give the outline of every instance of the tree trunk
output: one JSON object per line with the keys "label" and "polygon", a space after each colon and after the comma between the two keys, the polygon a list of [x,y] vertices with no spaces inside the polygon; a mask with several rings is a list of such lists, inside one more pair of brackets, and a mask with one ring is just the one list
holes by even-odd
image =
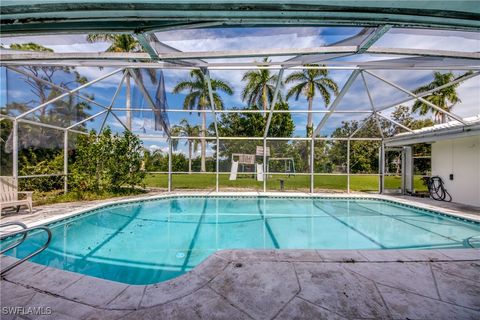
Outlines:
{"label": "tree trunk", "polygon": [[311,112],[313,108],[313,97],[309,97],[308,100],[308,110],[309,112],[307,116],[307,137],[309,137],[311,136],[313,132],[310,130],[313,129],[313,115]]}
{"label": "tree trunk", "polygon": [[[309,114],[308,112],[307,119],[306,136],[308,137],[312,137],[313,133],[313,114],[311,113],[313,106],[313,97],[309,97],[308,100],[308,108]],[[307,152],[306,157],[307,155],[308,163],[307,161],[309,168],[312,164],[311,165],[310,150],[310,145],[311,145],[309,141],[306,141],[306,148]]]}
{"label": "tree trunk", "polygon": [[[262,92],[263,108],[265,112],[266,110],[267,111],[268,104],[267,93],[267,86],[265,86],[267,85],[263,86]],[[264,116],[266,116],[266,112],[264,114]]]}
{"label": "tree trunk", "polygon": [[189,170],[189,174],[191,174],[192,170],[192,143],[190,139],[188,142],[189,156],[188,160],[189,160],[188,166]]}
{"label": "tree trunk", "polygon": [[[205,164],[206,156],[206,142],[205,138],[206,134],[206,114],[204,111],[202,114],[202,130],[201,149],[201,172],[206,172],[206,162]],[[202,110],[204,110],[205,109],[202,105]]]}

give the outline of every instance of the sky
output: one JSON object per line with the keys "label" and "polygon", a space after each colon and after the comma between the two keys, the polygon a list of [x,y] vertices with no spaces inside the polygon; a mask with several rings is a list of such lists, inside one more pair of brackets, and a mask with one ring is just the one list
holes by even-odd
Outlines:
{"label": "sky", "polygon": [[[178,30],[155,33],[158,39],[168,45],[183,51],[214,51],[304,48],[328,45],[353,36],[359,32],[362,28],[338,27],[286,27],[272,28],[223,28]],[[471,52],[480,52],[480,33],[471,33],[451,31],[391,29],[374,46],[379,47],[437,49]],[[13,43],[23,43],[34,42],[45,46],[57,52],[96,52],[103,51],[111,44],[107,43],[88,43],[85,35],[56,35],[28,37],[1,38],[1,44],[6,47]],[[35,97],[21,76],[12,74],[0,68],[0,104],[3,108],[7,102],[28,102],[34,106]],[[465,82],[457,89],[462,102],[454,107],[453,112],[463,117],[468,117],[480,114],[480,77],[476,77]],[[407,89],[412,90],[431,81],[433,71],[391,70],[376,70],[375,73]],[[226,109],[246,107],[246,103],[241,100],[241,94],[244,84],[241,80],[245,70],[211,70],[211,77],[221,79],[230,84],[234,90],[233,96],[221,94]],[[399,102],[408,97],[408,95],[367,74],[366,81],[376,108]],[[336,110],[372,110],[362,78],[358,77]],[[109,105],[123,75],[117,74],[79,92],[94,96],[96,101],[105,105]],[[181,109],[185,94],[172,94],[176,82],[189,79],[188,70],[164,70],[168,109]],[[139,133],[154,134],[152,118],[143,113],[134,113],[133,126]],[[366,116],[362,114],[343,114],[331,117],[321,134],[329,134],[345,120],[361,120]],[[192,124],[200,124],[201,119],[197,113],[175,113],[169,112],[168,116],[171,125],[175,125],[185,118]],[[91,80],[113,70],[109,68],[92,68],[80,67],[76,70],[82,75]],[[307,114],[291,114],[296,125],[295,136],[305,136]],[[348,78],[351,70],[331,70],[329,75],[341,88]],[[346,61],[369,61],[388,58],[364,54],[336,59]],[[307,100],[301,96],[299,100],[289,99],[291,110],[307,110]],[[133,92],[134,107],[148,108],[148,105],[136,87]],[[125,91],[123,87],[114,103],[114,107],[125,107]],[[149,148],[165,150],[167,144],[149,141],[144,141]],[[121,131],[122,126],[110,115],[106,122],[115,130]],[[326,106],[321,98],[317,96],[313,104],[315,110],[325,110]],[[99,118],[89,123],[87,127],[98,129],[103,120]],[[71,76],[59,73],[56,82],[65,81]],[[314,125],[318,124],[323,115],[314,113]],[[292,57],[273,57],[273,61],[285,60]],[[92,107],[91,114],[101,111],[101,107]],[[125,112],[117,111],[119,118],[125,120]],[[207,125],[213,122],[212,114],[208,114]],[[178,152],[185,152],[186,147],[180,146]],[[386,116],[392,112],[392,108],[383,112]],[[284,77],[288,76],[292,71],[286,70]],[[460,75],[460,71],[452,70],[455,74]],[[226,62],[218,58],[215,62]],[[286,94],[288,86],[282,91]]]}

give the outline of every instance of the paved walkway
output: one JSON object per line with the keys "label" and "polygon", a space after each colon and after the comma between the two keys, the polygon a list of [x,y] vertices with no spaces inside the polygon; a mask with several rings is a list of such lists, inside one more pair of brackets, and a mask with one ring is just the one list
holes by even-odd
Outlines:
{"label": "paved walkway", "polygon": [[[189,273],[166,282],[145,286],[130,286],[28,263],[5,277],[1,282],[1,308],[22,307],[26,309],[35,307],[50,307],[52,315],[39,316],[25,315],[16,319],[229,319],[463,319],[480,319],[480,250],[473,249],[457,250],[397,251],[260,250],[219,251]],[[3,313],[2,320],[16,317]],[[10,257],[2,257],[3,263],[10,263]]]}

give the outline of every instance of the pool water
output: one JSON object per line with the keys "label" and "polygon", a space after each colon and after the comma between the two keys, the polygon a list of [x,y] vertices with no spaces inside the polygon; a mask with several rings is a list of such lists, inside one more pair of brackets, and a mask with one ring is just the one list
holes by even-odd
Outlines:
{"label": "pool water", "polygon": [[[150,201],[126,203],[102,208],[52,224],[53,239],[48,249],[31,261],[53,267],[129,284],[152,284],[170,279],[189,271],[217,250],[246,248],[253,249],[408,249],[466,248],[465,239],[480,235],[480,225],[427,211],[382,200],[314,198],[218,197],[176,197]],[[22,258],[37,248],[44,242],[45,234],[40,232],[31,236],[20,246],[6,254]],[[7,244],[10,240],[2,242],[2,248]]]}

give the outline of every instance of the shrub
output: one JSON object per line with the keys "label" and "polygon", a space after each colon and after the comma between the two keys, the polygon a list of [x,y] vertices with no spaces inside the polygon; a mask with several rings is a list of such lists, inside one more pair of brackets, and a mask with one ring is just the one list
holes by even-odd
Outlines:
{"label": "shrub", "polygon": [[75,161],[71,167],[71,174],[70,179],[72,188],[78,190],[83,191],[118,190],[124,186],[134,187],[134,186],[142,183],[145,175],[141,169],[142,159],[142,150],[143,146],[140,140],[130,132],[126,132],[121,136],[117,134],[113,135],[108,128],[97,136],[94,131],[87,135],[80,136],[78,142],[75,157]]}

